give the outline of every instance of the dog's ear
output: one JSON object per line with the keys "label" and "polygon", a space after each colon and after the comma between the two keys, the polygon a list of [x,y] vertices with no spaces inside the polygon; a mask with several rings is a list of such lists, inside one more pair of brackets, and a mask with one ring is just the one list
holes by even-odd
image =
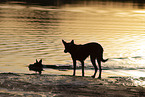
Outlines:
{"label": "dog's ear", "polygon": [[62,41],[65,46],[66,43],[63,39]]}
{"label": "dog's ear", "polygon": [[42,64],[42,59],[38,62],[41,64]]}
{"label": "dog's ear", "polygon": [[71,44],[74,44],[74,40],[73,41],[72,39]]}
{"label": "dog's ear", "polygon": [[37,59],[36,58],[36,63],[38,63]]}

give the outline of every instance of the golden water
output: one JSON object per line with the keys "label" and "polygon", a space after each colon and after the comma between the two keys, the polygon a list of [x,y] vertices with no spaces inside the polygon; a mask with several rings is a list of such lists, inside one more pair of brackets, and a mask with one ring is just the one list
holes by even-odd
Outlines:
{"label": "golden water", "polygon": [[[98,42],[103,46],[104,50],[104,58],[110,58],[110,60],[102,65],[102,67],[107,68],[120,68],[118,69],[127,68],[144,68],[145,58],[144,59],[145,53],[145,9],[140,9],[135,6],[131,3],[117,3],[109,2],[105,3],[99,2],[91,2],[83,3],[81,2],[77,4],[69,4],[61,6],[55,8],[51,6],[30,5],[8,4],[0,4],[0,66],[1,64],[0,72],[28,72],[28,64],[35,62],[35,59],[43,59],[43,64],[56,64],[64,65],[68,64],[71,65],[72,63],[70,55],[63,52],[64,48],[61,42],[62,38],[63,39],[70,42],[73,38],[76,44],[83,44],[89,42]],[[89,58],[85,61],[87,67],[90,64]]]}

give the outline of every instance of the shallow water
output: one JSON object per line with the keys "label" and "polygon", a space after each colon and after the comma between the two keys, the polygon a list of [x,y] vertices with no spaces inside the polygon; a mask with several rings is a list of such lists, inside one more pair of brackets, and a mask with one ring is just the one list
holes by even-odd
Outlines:
{"label": "shallow water", "polygon": [[[0,53],[0,66],[1,64],[0,72],[22,72],[27,73],[28,71],[27,65],[35,62],[35,59],[43,59],[43,64],[64,65],[71,65],[72,63],[70,55],[63,52],[64,48],[61,42],[62,38],[63,39],[70,42],[73,38],[76,44],[82,44],[90,42],[98,42],[103,46],[104,50],[104,58],[110,58],[108,62],[102,64],[103,69],[129,69],[144,69],[145,67],[144,62],[145,64],[145,45],[144,47],[145,39],[145,9],[139,9],[131,3],[120,3],[106,2],[108,3],[96,2],[92,2],[74,4],[67,4],[62,6],[56,7],[52,6],[30,5],[24,5],[7,3],[5,4],[0,4]],[[86,65],[86,68],[92,68],[90,63],[89,58],[85,61]]]}

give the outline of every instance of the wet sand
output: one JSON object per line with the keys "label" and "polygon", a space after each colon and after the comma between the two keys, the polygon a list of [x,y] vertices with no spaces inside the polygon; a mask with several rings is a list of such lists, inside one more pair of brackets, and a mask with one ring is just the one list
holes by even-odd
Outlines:
{"label": "wet sand", "polygon": [[34,74],[14,73],[0,73],[0,97],[14,97],[12,96],[19,97],[69,97],[67,96],[74,97],[120,97],[134,97],[134,96],[138,97],[145,96],[145,88],[144,88],[140,86],[135,86],[132,81],[129,77],[111,77],[99,79],[96,78],[94,79],[89,76],[82,77],[80,76],[63,75],[54,75],[44,74],[40,75]]}

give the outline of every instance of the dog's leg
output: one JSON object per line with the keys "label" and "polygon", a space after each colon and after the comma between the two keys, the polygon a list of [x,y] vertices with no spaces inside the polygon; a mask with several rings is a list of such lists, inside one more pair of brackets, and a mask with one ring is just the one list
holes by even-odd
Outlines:
{"label": "dog's leg", "polygon": [[98,58],[97,60],[99,68],[99,77],[97,78],[101,79],[101,74],[102,70],[101,65],[101,60]]}
{"label": "dog's leg", "polygon": [[84,76],[84,61],[81,61],[82,67],[82,76]]}
{"label": "dog's leg", "polygon": [[39,72],[39,75],[41,75],[41,71],[37,71]]}
{"label": "dog's leg", "polygon": [[74,68],[73,76],[75,76],[76,66],[76,60],[73,60],[73,70]]}
{"label": "dog's leg", "polygon": [[95,70],[94,75],[93,74],[92,78],[95,78],[95,76],[97,72],[98,69],[96,65],[95,58],[95,57],[90,56],[90,58]]}

